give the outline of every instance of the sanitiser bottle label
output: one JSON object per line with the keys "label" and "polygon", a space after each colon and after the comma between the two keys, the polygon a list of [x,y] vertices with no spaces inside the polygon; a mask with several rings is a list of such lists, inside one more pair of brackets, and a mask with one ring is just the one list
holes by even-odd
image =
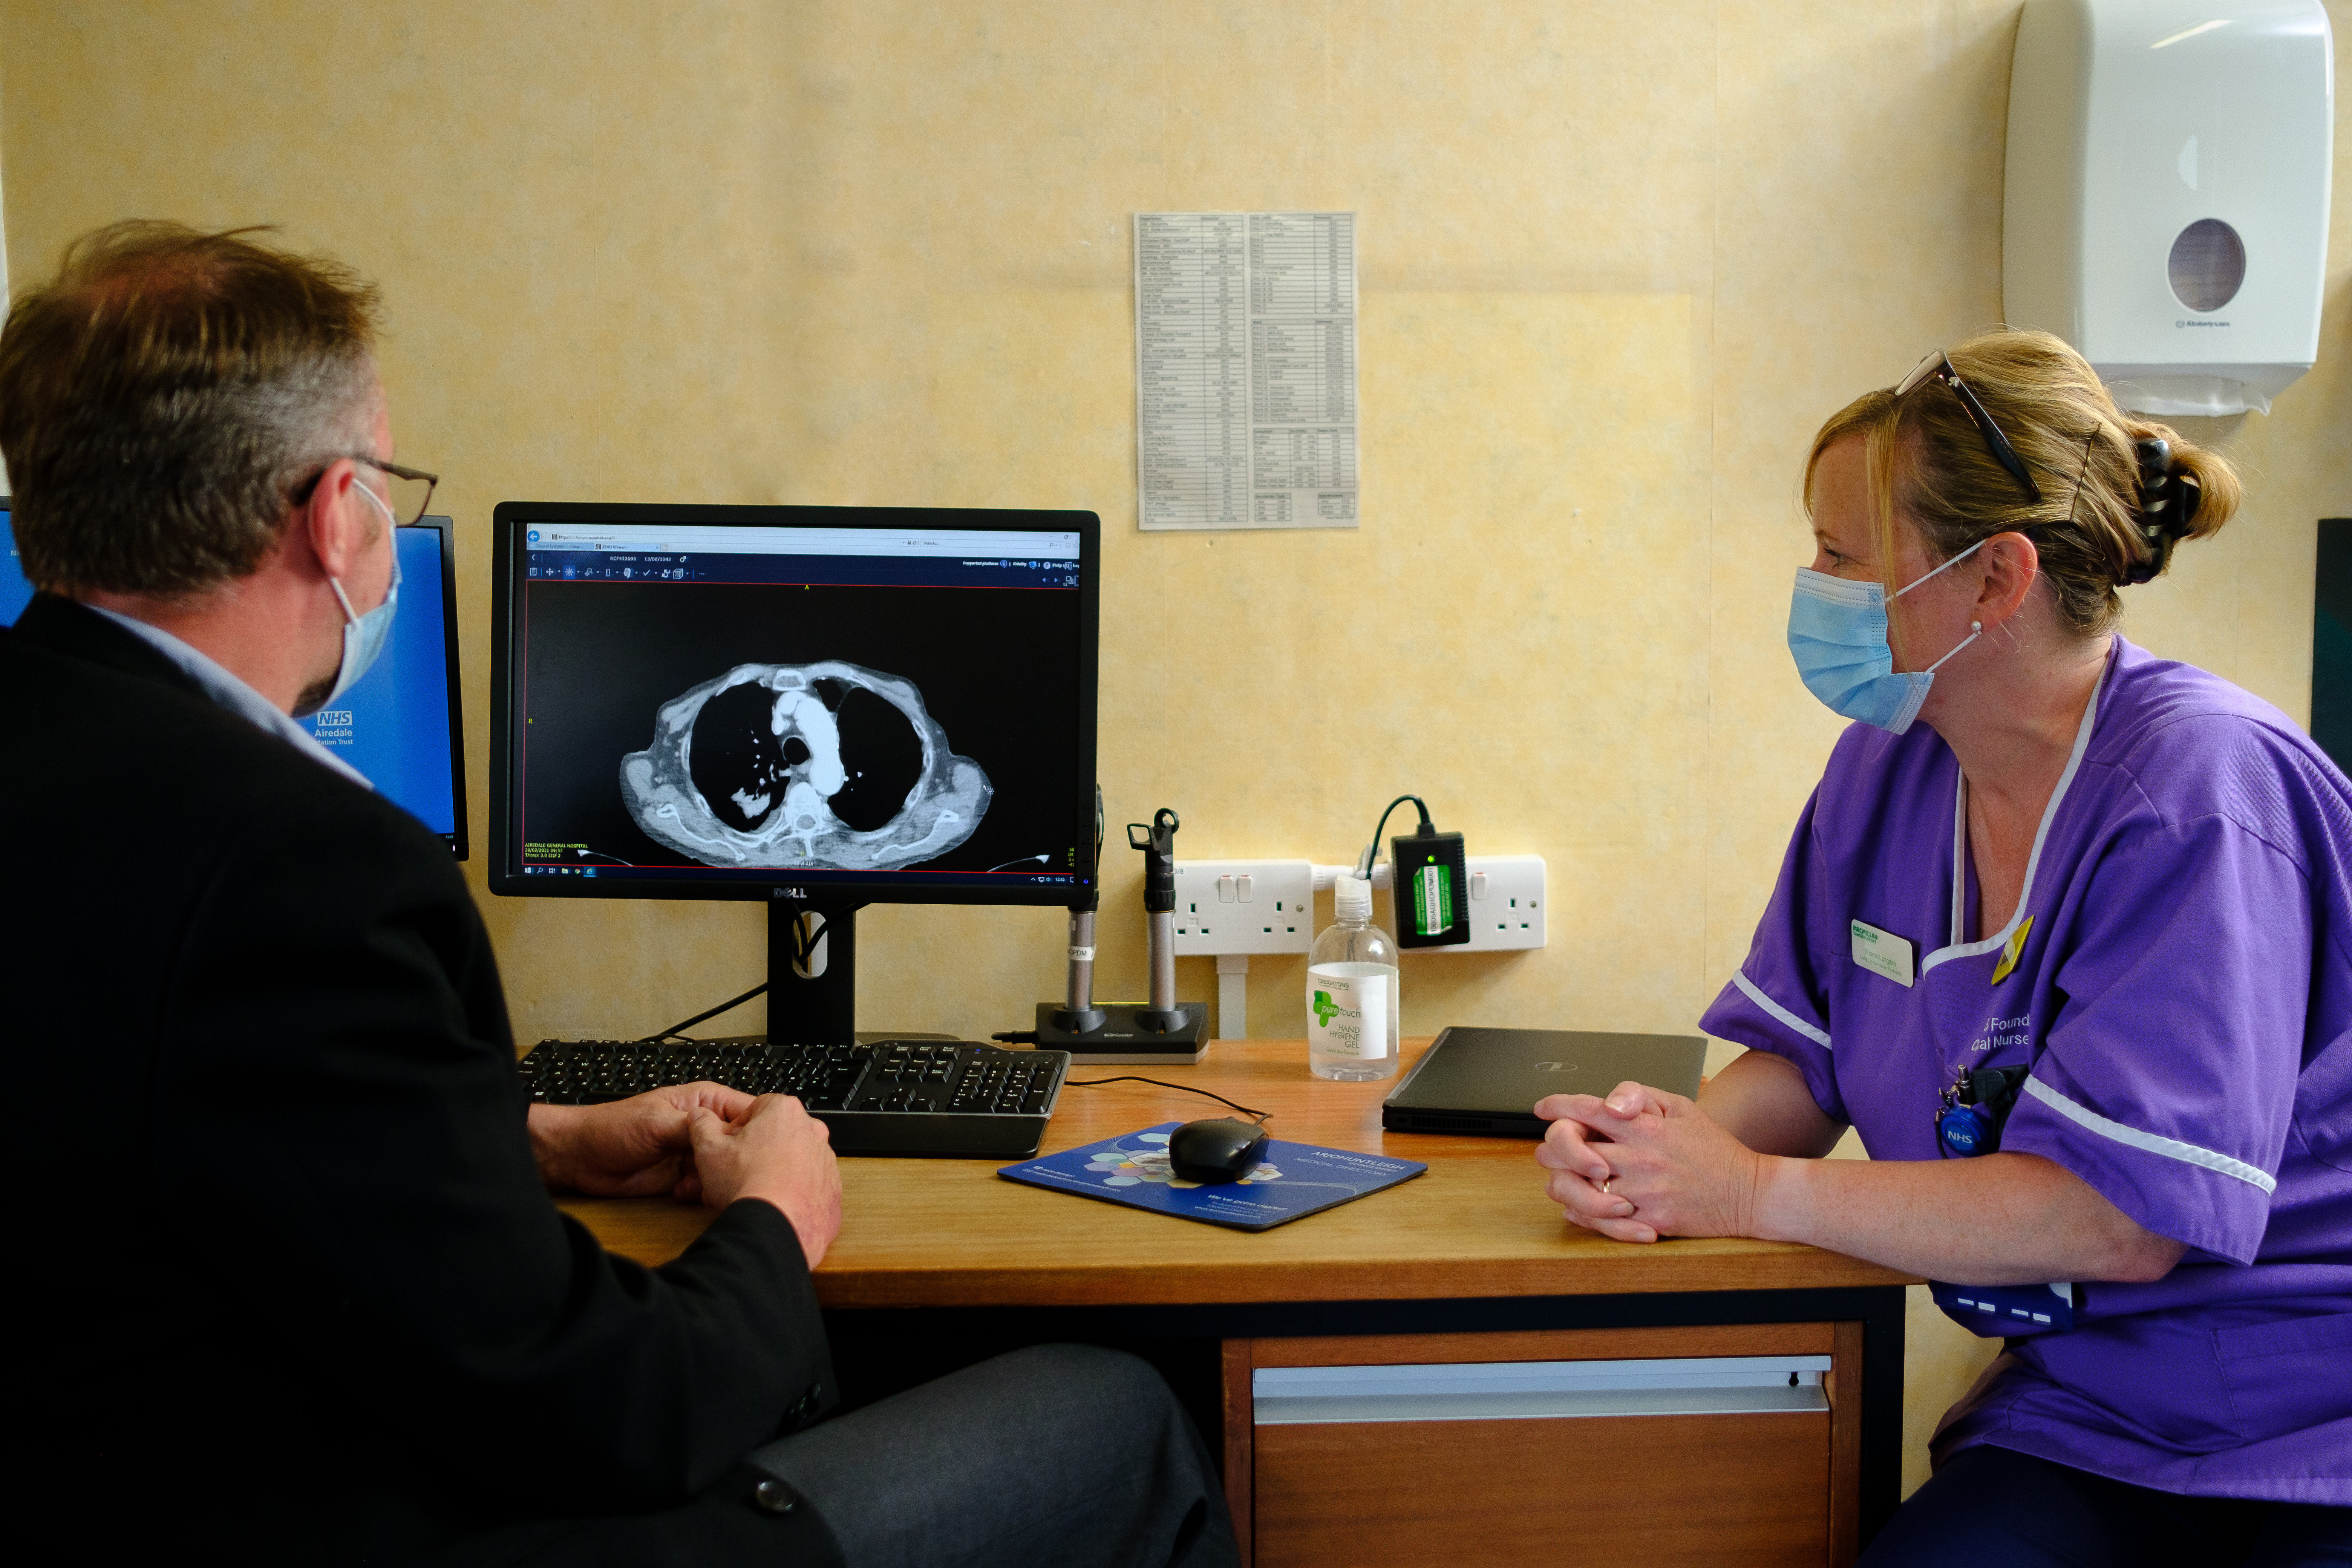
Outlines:
{"label": "sanitiser bottle label", "polygon": [[1377,1059],[1386,1057],[1388,1048],[1388,1019],[1393,974],[1383,966],[1366,963],[1343,963],[1309,967],[1307,989],[1309,1048],[1312,1053],[1334,1057]]}

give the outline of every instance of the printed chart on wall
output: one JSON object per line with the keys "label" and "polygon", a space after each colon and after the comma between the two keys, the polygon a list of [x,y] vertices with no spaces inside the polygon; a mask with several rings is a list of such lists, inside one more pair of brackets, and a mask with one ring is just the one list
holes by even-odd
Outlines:
{"label": "printed chart on wall", "polygon": [[1357,526],[1358,498],[1356,216],[1355,213],[1138,213],[1135,237],[1139,526],[1147,531]]}

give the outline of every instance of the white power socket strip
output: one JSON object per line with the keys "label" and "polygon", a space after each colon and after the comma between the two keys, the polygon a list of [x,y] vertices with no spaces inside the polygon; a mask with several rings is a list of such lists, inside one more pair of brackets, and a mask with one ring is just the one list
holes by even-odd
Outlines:
{"label": "white power socket strip", "polygon": [[1314,868],[1309,860],[1179,860],[1175,864],[1176,905],[1175,952],[1178,956],[1306,953],[1314,941]]}
{"label": "white power socket strip", "polygon": [[[1179,859],[1176,864],[1175,953],[1179,956],[1305,953],[1315,938],[1316,866],[1305,859]],[[1537,950],[1546,945],[1546,865],[1539,855],[1468,857],[1470,936],[1468,943],[1412,951],[1429,953]],[[1387,887],[1387,864],[1376,867],[1375,888]]]}

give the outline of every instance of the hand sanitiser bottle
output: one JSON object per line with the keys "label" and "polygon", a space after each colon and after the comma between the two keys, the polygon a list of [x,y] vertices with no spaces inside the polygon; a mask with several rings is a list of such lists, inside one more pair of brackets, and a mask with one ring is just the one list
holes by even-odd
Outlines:
{"label": "hand sanitiser bottle", "polygon": [[1310,1071],[1318,1077],[1339,1080],[1372,1080],[1392,1076],[1399,1067],[1399,950],[1389,933],[1371,922],[1371,884],[1342,873],[1335,884],[1335,922],[1318,936],[1309,954],[1307,993]]}

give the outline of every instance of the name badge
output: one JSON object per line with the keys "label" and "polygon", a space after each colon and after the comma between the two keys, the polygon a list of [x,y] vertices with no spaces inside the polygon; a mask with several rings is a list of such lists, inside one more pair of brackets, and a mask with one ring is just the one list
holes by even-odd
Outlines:
{"label": "name badge", "polygon": [[1910,942],[1859,920],[1850,921],[1853,960],[1857,965],[1908,987],[1915,985],[1915,948]]}

